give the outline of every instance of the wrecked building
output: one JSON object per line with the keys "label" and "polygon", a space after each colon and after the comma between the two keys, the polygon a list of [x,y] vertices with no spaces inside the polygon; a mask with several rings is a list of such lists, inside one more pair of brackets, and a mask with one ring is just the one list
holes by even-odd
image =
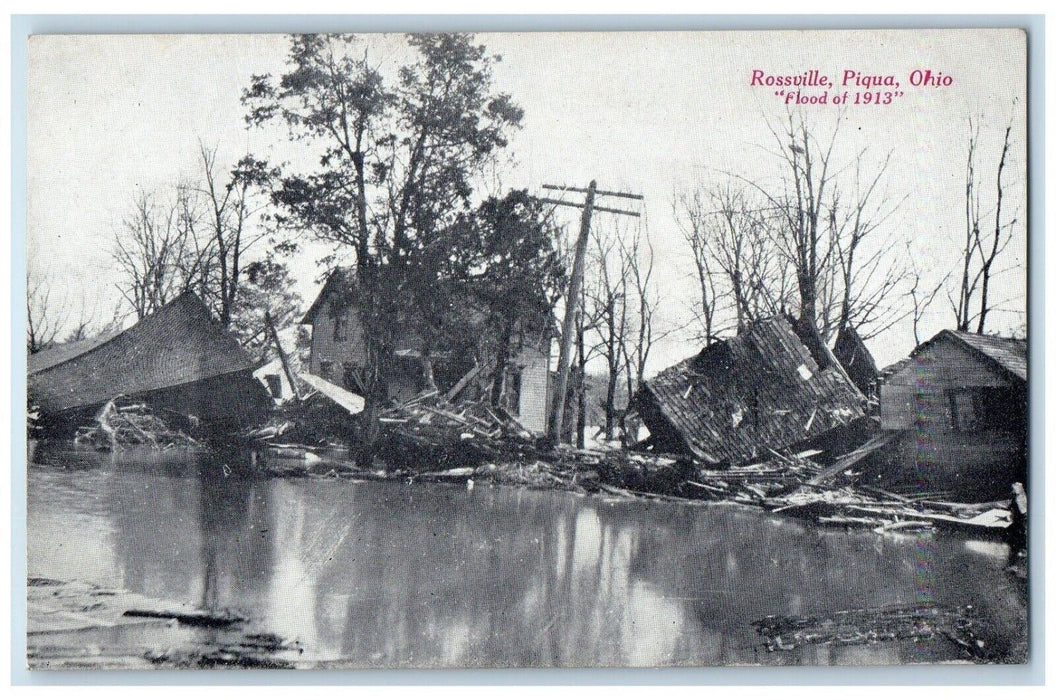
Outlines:
{"label": "wrecked building", "polygon": [[713,343],[696,355],[645,381],[633,404],[651,434],[650,440],[656,450],[687,454],[712,464],[734,464],[769,456],[766,448],[779,449],[827,432],[863,417],[864,397],[836,362],[821,370],[786,318],[775,317],[758,321],[730,340]]}
{"label": "wrecked building", "polygon": [[1028,418],[1027,381],[1027,341],[945,330],[917,347],[908,358],[890,369],[880,391],[881,427],[887,433],[897,433],[896,448],[886,451],[880,467],[885,482],[910,482],[928,490],[970,492],[974,496],[1008,497],[1012,482],[1025,480]]}
{"label": "wrecked building", "polygon": [[[301,322],[312,327],[309,366],[309,373],[359,394],[365,394],[363,382],[359,379],[366,365],[367,350],[364,330],[354,300],[350,305],[347,300],[355,296],[347,292],[354,283],[354,271],[339,267],[329,277]],[[549,366],[551,337],[548,330],[520,342],[520,348],[510,360],[504,378],[504,408],[531,432],[545,432],[547,426],[550,386]],[[398,371],[389,386],[390,399],[399,402],[409,400],[424,389],[421,365],[422,340],[408,327],[401,338],[395,356]],[[450,353],[437,352],[430,355],[435,364],[435,380],[440,391],[452,397],[490,374],[489,368],[475,364],[474,358],[452,357]]]}
{"label": "wrecked building", "polygon": [[172,411],[218,427],[240,427],[260,420],[271,404],[261,384],[252,375],[256,364],[228,331],[213,320],[205,304],[189,291],[127,329],[33,353],[28,359],[28,398],[54,426],[70,426],[86,420],[105,403],[119,396],[143,401],[156,410]]}
{"label": "wrecked building", "polygon": [[848,376],[858,389],[866,396],[875,396],[877,389],[879,373],[875,360],[857,331],[852,326],[844,326],[838,333],[833,349],[833,355],[845,370]]}

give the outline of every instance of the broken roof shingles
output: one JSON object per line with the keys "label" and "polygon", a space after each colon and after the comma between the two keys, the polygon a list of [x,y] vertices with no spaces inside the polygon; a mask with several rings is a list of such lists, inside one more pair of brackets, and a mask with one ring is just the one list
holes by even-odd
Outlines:
{"label": "broken roof shingles", "polygon": [[1008,372],[1025,381],[1027,380],[1027,340],[1005,338],[958,331],[943,331],[953,336],[977,352],[985,356]]}
{"label": "broken roof shingles", "polygon": [[[820,371],[785,319],[773,318],[760,321],[731,340],[710,346],[697,356],[677,364],[645,383],[645,393],[652,398],[661,415],[688,445],[695,456],[709,462],[738,462],[765,454],[765,447],[778,448],[824,432],[863,415],[861,404],[864,397],[835,367]],[[729,353],[724,361],[712,362],[708,357],[721,352]],[[713,365],[706,371],[701,371],[701,364]]]}
{"label": "broken roof shingles", "polygon": [[84,344],[83,351],[62,360],[38,363],[36,371],[31,368],[28,381],[32,399],[46,411],[55,412],[100,404],[119,395],[129,396],[192,383],[205,379],[253,369],[253,361],[231,334],[213,320],[203,302],[191,293],[186,293],[135,325],[101,342]]}

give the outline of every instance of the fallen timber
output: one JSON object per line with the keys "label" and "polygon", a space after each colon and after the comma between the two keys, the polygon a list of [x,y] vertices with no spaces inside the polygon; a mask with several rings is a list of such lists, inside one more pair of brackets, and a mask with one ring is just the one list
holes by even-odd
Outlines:
{"label": "fallen timber", "polygon": [[121,589],[104,588],[90,583],[32,577],[27,580],[27,660],[30,668],[51,669],[99,668],[294,668],[302,649],[298,643],[255,628],[245,616],[230,610],[208,610],[172,601],[159,600]]}
{"label": "fallen timber", "polygon": [[970,605],[955,608],[934,604],[872,609],[845,610],[822,616],[791,616],[773,615],[751,623],[763,640],[768,651],[786,651],[807,645],[844,646],[907,640],[918,642],[939,639],[949,640],[969,658],[985,661],[1001,657],[993,653],[985,631],[986,626]]}
{"label": "fallen timber", "polygon": [[[78,427],[74,441],[77,445],[109,450],[141,445],[160,450],[166,450],[183,447],[201,447],[201,443],[186,433],[174,427],[153,412],[145,403],[137,402],[131,403],[118,398],[109,401],[96,413],[94,425]],[[184,416],[174,417],[186,421]]]}
{"label": "fallen timber", "polygon": [[869,528],[881,533],[926,532],[936,528],[964,529],[980,533],[1001,533],[1012,524],[1007,502],[965,504],[943,502],[940,494],[901,495],[854,483],[854,475],[845,468],[835,472],[813,460],[819,450],[788,453],[770,449],[766,460],[720,468],[681,455],[614,449],[575,449],[562,445],[553,448],[524,429],[514,417],[483,402],[453,403],[433,392],[382,412],[378,463],[361,466],[348,459],[329,458],[310,446],[270,443],[260,469],[273,476],[324,476],[371,480],[462,483],[471,488],[478,483],[507,484],[621,498],[656,499],[695,504],[726,502],[758,507],[790,517],[808,519],[826,526]]}

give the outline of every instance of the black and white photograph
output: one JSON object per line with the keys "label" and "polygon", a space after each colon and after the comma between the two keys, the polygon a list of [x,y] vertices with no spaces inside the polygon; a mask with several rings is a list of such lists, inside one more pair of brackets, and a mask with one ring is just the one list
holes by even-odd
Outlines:
{"label": "black and white photograph", "polygon": [[1028,141],[1027,32],[1015,28],[273,34],[38,34],[28,37],[25,254],[26,448],[26,666],[35,671],[102,669],[472,669],[1025,664],[1032,658],[1028,511],[1033,505],[1028,363]]}

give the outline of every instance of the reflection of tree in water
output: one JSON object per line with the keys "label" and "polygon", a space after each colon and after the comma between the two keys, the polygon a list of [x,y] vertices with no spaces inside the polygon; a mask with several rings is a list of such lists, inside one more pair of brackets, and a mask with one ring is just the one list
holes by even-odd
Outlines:
{"label": "reflection of tree in water", "polygon": [[[318,642],[332,655],[359,665],[562,665],[644,663],[653,661],[639,649],[634,594],[627,564],[638,538],[633,523],[600,519],[594,508],[575,496],[506,489],[478,489],[468,494],[460,489],[371,485],[352,498],[356,528],[315,579]],[[305,508],[305,531],[332,527],[329,513],[340,512],[341,504],[310,501]],[[330,603],[337,599],[344,603],[339,614]]]}
{"label": "reflection of tree in water", "polygon": [[113,530],[112,544],[126,587],[150,595],[213,607],[239,607],[283,635],[300,636],[308,655],[357,665],[488,666],[755,663],[835,663],[928,660],[929,647],[807,649],[784,654],[759,653],[751,621],[769,614],[818,614],[840,609],[932,601],[950,605],[971,604],[999,625],[995,636],[1009,647],[1022,642],[1026,614],[1025,597],[1009,590],[1001,545],[976,545],[956,536],[898,537],[824,529],[752,510],[716,506],[692,507],[660,503],[622,502],[511,488],[477,488],[307,480],[255,482],[168,475],[122,468],[103,475],[84,500],[99,499]]}
{"label": "reflection of tree in water", "polygon": [[1000,571],[966,549],[957,537],[889,537],[869,532],[828,529],[765,516],[757,512],[723,507],[665,508],[663,521],[649,517],[649,510],[638,511],[642,522],[640,545],[630,563],[634,578],[649,581],[668,597],[686,601],[703,639],[718,639],[718,645],[693,658],[699,663],[899,663],[952,657],[953,649],[944,642],[928,645],[908,643],[890,648],[801,648],[789,654],[760,654],[756,646],[759,641],[749,623],[770,614],[813,615],[848,609],[935,602],[948,605],[970,604],[1007,626],[998,636],[1021,634],[1016,615],[1006,610],[1017,598],[1001,586]]}
{"label": "reflection of tree in water", "polygon": [[266,585],[271,563],[271,548],[269,538],[269,506],[267,485],[259,482],[237,479],[203,480],[200,489],[201,553],[203,580],[201,605],[207,609],[244,605],[247,600],[255,600]]}
{"label": "reflection of tree in water", "polygon": [[125,462],[108,478],[109,515],[113,526],[115,555],[124,572],[124,585],[132,590],[167,599],[202,605],[208,608],[251,607],[270,572],[270,542],[267,537],[268,507],[266,484],[227,478],[197,461],[186,458],[182,466]]}

